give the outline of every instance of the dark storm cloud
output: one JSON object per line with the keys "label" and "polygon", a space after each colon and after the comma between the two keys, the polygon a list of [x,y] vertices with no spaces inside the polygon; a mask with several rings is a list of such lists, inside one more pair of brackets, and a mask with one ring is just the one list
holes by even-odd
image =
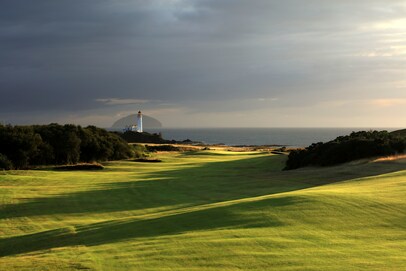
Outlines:
{"label": "dark storm cloud", "polygon": [[[293,0],[281,1],[259,0],[206,0],[202,1],[128,0],[119,1],[107,0],[2,0],[0,11],[0,113],[31,111],[75,111],[101,108],[111,105],[99,101],[105,99],[136,99],[152,101],[175,102],[183,106],[193,103],[193,110],[205,111],[205,103],[240,99],[239,105],[241,101],[276,97],[281,98],[279,105],[295,104],[297,100],[307,104],[341,95],[330,90],[332,86],[354,92],[347,84],[352,81],[353,87],[359,87],[357,80],[378,70],[379,65],[392,65],[397,70],[404,68],[404,62],[396,63],[391,59],[371,65],[370,60],[354,61],[354,55],[366,51],[382,37],[380,30],[361,31],[362,26],[377,22],[405,18],[405,1],[364,0],[356,1]],[[231,104],[217,111],[234,110]],[[365,95],[360,87],[358,92],[351,95]]]}

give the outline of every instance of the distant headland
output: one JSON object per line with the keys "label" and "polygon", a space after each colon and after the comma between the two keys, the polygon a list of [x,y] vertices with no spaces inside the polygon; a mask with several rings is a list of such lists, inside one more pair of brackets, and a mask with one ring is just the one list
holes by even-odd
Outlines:
{"label": "distant headland", "polygon": [[[121,118],[114,123],[111,128],[114,129],[124,129],[129,126],[134,125],[137,119],[137,114],[132,114],[125,117]],[[146,129],[159,128],[163,127],[162,123],[158,120],[152,117],[145,115],[143,115],[143,128]]]}

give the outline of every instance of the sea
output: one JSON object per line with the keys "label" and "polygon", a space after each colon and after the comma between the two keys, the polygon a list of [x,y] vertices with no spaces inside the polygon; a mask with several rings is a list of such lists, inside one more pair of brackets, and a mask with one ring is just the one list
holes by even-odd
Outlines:
{"label": "sea", "polygon": [[278,146],[305,147],[313,143],[322,142],[326,142],[334,139],[339,136],[347,135],[354,131],[377,130],[382,130],[393,131],[397,128],[157,128],[155,129],[145,129],[146,132],[155,133],[161,133],[164,139],[180,141],[187,140],[198,141],[207,144],[223,144],[231,146],[250,145],[271,145]]}

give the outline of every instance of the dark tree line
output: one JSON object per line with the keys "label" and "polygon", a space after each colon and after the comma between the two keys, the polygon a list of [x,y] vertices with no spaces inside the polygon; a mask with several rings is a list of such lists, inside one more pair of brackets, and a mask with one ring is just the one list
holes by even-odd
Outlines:
{"label": "dark tree line", "polygon": [[350,135],[337,137],[336,139],[325,143],[315,143],[302,150],[295,150],[290,152],[285,169],[294,169],[311,165],[318,166],[329,166],[364,158],[379,156],[392,155],[406,152],[406,138],[398,135],[389,133],[386,131],[361,131],[351,133]]}
{"label": "dark tree line", "polygon": [[133,151],[126,141],[116,134],[94,126],[90,126],[83,128],[81,126],[69,125],[50,124],[48,125],[18,126],[5,125],[0,125],[0,169],[23,169],[31,166],[44,165],[50,165],[73,164],[80,162],[90,162],[125,159],[129,158],[133,156]]}

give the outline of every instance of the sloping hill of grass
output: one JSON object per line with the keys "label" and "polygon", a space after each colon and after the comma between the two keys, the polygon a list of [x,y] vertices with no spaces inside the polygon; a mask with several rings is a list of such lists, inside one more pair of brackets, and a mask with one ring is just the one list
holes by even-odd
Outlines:
{"label": "sloping hill of grass", "polygon": [[291,171],[281,171],[287,157],[257,153],[207,152],[201,153],[161,154],[162,163],[115,162],[107,164],[105,170],[92,172],[22,171],[4,172],[0,177],[0,270],[301,270],[406,270],[406,165],[402,160],[371,163],[356,163],[323,169],[309,168]]}

